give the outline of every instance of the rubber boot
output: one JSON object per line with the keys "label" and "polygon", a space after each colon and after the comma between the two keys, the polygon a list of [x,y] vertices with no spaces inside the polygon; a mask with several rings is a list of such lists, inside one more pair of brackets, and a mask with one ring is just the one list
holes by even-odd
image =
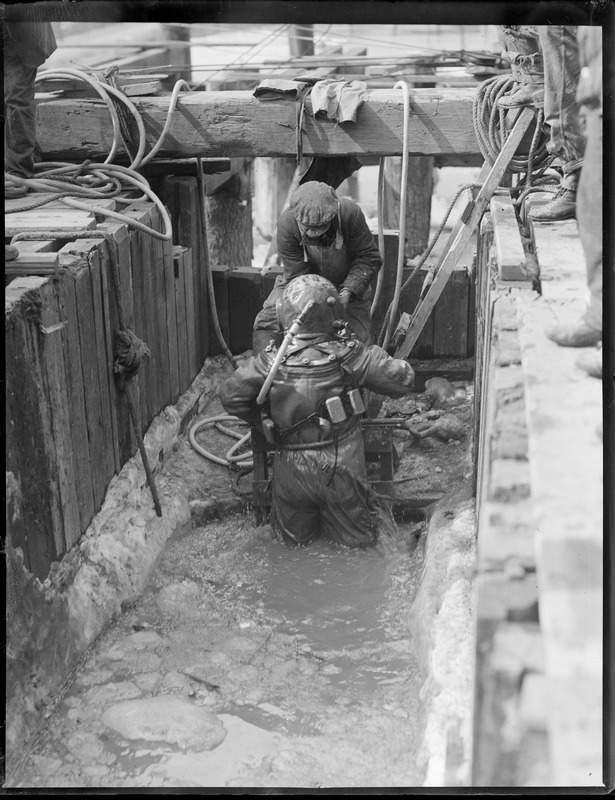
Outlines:
{"label": "rubber boot", "polygon": [[539,46],[537,37],[528,32],[523,32],[523,27],[518,28],[504,27],[501,32],[501,40],[506,48],[503,55],[510,60],[512,76],[516,85],[512,92],[498,99],[497,104],[504,108],[511,108],[532,105],[536,107],[544,107],[544,76],[543,61]]}

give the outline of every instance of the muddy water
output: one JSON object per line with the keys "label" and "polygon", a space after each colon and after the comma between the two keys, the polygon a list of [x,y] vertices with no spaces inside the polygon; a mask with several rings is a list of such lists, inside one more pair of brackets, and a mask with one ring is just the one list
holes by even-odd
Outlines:
{"label": "muddy water", "polygon": [[251,516],[239,516],[178,534],[169,541],[139,602],[124,612],[91,649],[84,664],[71,680],[19,769],[12,785],[23,787],[351,787],[420,785],[422,775],[416,762],[419,679],[408,630],[408,609],[417,587],[422,558],[422,523],[405,524],[371,550],[354,551],[321,541],[294,550],[275,540],[269,526],[254,528]]}

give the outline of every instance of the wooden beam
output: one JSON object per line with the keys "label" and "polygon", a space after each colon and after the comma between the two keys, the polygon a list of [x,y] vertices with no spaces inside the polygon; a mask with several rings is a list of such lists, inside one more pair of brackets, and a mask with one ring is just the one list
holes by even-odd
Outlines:
{"label": "wooden beam", "polygon": [[490,207],[493,223],[497,259],[498,273],[501,280],[525,281],[529,277],[525,266],[526,260],[518,222],[509,190],[501,189],[491,198]]}
{"label": "wooden beam", "polygon": [[[168,135],[159,157],[220,157],[288,156],[296,154],[296,104],[285,99],[261,101],[247,91],[181,93]],[[403,113],[402,91],[396,90],[373,90],[358,111],[357,122],[343,125],[326,118],[313,119],[309,100],[304,118],[303,155],[400,155],[402,151]],[[480,154],[472,122],[473,89],[432,89],[411,90],[410,154],[463,157]],[[37,140],[45,158],[79,159],[107,156],[112,145],[111,128],[107,107],[84,100],[55,99],[39,102],[37,106]],[[136,104],[143,118],[147,136],[147,147],[151,148],[160,136],[167,118],[170,98],[166,96],[137,100]]]}

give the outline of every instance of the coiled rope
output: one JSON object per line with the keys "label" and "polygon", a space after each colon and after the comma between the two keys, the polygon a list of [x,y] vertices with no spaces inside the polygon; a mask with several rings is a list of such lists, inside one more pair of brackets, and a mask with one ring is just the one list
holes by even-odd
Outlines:
{"label": "coiled rope", "polygon": [[[553,156],[549,155],[547,148],[549,137],[544,128],[544,110],[537,108],[535,128],[527,156],[515,155],[509,165],[509,171],[522,176],[516,186],[511,188],[513,203],[519,211],[522,224],[526,225],[525,201],[531,193],[557,191],[559,184],[557,174],[546,174],[553,161]],[[473,120],[475,132],[481,153],[490,163],[494,162],[505,140],[507,133],[506,119],[507,111],[497,104],[497,100],[508,93],[513,88],[515,81],[509,76],[497,76],[481,83],[477,88],[473,103]]]}
{"label": "coiled rope", "polygon": [[[494,164],[505,142],[509,132],[506,122],[507,111],[497,104],[497,100],[512,89],[514,82],[510,76],[495,76],[483,82],[477,87],[473,101],[473,124],[480,151],[487,162]],[[511,189],[512,193],[521,192],[515,204],[521,207],[528,194],[537,191],[549,191],[548,184],[552,182],[553,178],[544,174],[553,160],[547,150],[548,136],[543,129],[544,113],[542,109],[538,109],[536,115],[536,124],[527,156],[515,155],[508,166],[512,173],[524,175],[518,188]],[[407,287],[424,264],[439,238],[457,201],[464,191],[474,188],[476,184],[467,184],[460,188],[446,210],[443,220],[424,253],[401,288],[402,292]],[[378,345],[383,346],[388,345],[387,331],[391,328],[390,323],[394,307],[392,302],[386,313],[378,338]],[[425,278],[417,304],[423,299],[435,276],[437,264],[433,264]]]}

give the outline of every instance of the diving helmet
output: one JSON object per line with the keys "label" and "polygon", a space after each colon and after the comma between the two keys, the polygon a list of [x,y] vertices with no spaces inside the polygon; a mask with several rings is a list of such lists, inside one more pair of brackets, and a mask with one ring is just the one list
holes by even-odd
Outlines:
{"label": "diving helmet", "polygon": [[287,330],[305,307],[309,301],[316,301],[314,306],[303,323],[298,333],[303,334],[334,333],[334,322],[344,316],[343,309],[337,289],[330,281],[319,275],[310,274],[295,277],[288,283],[276,304],[278,322],[283,329]]}

